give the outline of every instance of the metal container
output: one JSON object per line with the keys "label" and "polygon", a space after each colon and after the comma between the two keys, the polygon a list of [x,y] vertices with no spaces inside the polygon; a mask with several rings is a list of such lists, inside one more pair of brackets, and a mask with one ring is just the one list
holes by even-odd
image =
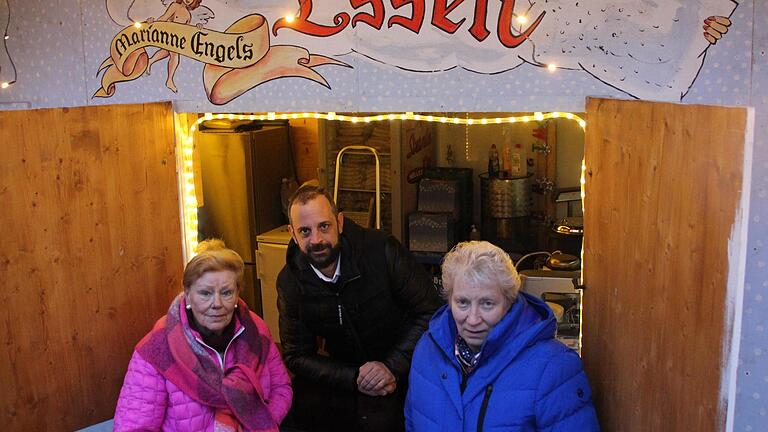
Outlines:
{"label": "metal container", "polygon": [[516,177],[504,179],[498,178],[489,178],[487,174],[481,174],[481,199],[484,212],[488,217],[495,218],[509,218],[529,216],[531,212],[531,188],[532,174],[520,177]]}
{"label": "metal container", "polygon": [[481,183],[481,214],[482,220],[481,227],[483,238],[499,246],[508,251],[514,251],[518,252],[530,249],[531,238],[530,217],[532,204],[531,197],[532,174],[520,177],[508,178],[490,178],[485,173],[480,175]]}

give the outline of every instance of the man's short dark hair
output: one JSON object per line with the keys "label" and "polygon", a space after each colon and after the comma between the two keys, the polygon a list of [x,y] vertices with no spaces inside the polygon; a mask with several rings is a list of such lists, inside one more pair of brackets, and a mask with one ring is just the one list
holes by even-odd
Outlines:
{"label": "man's short dark hair", "polygon": [[326,189],[320,186],[312,185],[303,185],[298,188],[290,198],[288,207],[289,219],[290,220],[291,209],[296,204],[303,205],[319,196],[322,196],[326,198],[330,204],[333,215],[337,216],[339,212],[337,207],[333,199]]}

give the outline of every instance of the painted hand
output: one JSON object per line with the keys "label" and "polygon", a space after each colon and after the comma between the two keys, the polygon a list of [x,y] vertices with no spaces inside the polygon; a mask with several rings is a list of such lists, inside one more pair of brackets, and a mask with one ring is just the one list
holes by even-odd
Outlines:
{"label": "painted hand", "polygon": [[704,21],[704,25],[703,27],[704,31],[703,35],[709,43],[714,45],[728,31],[728,27],[732,24],[729,18],[721,16],[711,16]]}

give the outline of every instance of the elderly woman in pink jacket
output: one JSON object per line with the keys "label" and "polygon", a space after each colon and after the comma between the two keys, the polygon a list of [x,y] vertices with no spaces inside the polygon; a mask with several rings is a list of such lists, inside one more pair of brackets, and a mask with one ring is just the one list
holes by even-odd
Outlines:
{"label": "elderly woman in pink jacket", "polygon": [[243,272],[243,261],[237,253],[225,247],[221,240],[210,240],[201,243],[196,256],[186,266],[183,277],[184,290],[172,303],[166,316],[158,320],[154,327],[137,345],[131,359],[117,405],[114,423],[115,431],[275,431],[291,407],[292,393],[289,376],[265,323],[245,306],[239,295]]}

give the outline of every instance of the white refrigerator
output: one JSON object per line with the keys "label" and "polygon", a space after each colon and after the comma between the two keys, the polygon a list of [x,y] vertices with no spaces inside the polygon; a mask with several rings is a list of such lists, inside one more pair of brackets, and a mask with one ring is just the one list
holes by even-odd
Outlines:
{"label": "white refrigerator", "polygon": [[286,224],[257,236],[256,264],[257,270],[257,276],[260,281],[262,298],[263,318],[269,328],[275,342],[280,343],[278,320],[276,280],[279,273],[285,265],[288,245],[291,238]]}

